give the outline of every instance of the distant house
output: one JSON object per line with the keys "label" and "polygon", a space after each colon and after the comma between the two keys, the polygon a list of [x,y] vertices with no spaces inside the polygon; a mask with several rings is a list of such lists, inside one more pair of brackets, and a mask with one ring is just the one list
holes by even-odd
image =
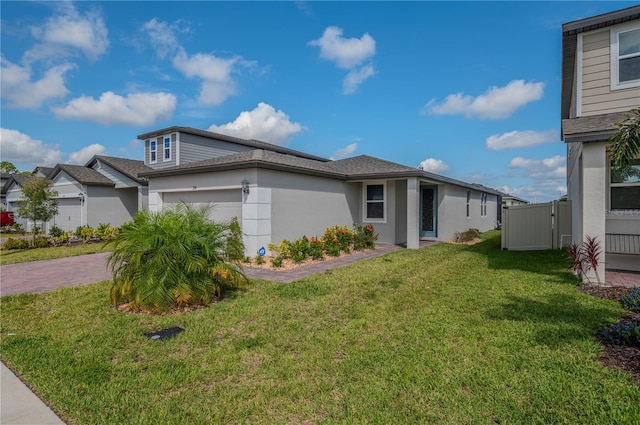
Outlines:
{"label": "distant house", "polygon": [[2,172],[1,174],[0,172],[0,207],[3,211],[7,208],[6,199],[6,190],[5,186],[11,178],[11,174]]}
{"label": "distant house", "polygon": [[[613,171],[606,152],[607,140],[616,130],[614,123],[626,119],[628,110],[640,107],[640,5],[629,8],[564,24],[562,40],[562,84],[561,107],[562,135],[567,147],[567,171],[568,199],[572,201],[572,239],[579,243],[588,235],[597,238],[603,245],[605,253],[602,257],[599,273],[601,278],[605,278],[605,268],[614,269],[640,270],[640,179],[636,176],[621,176]],[[633,167],[640,170],[640,158],[633,161]]]}
{"label": "distant house", "polygon": [[183,201],[192,204],[213,204],[212,220],[227,220],[237,216],[244,234],[247,253],[253,256],[259,248],[288,239],[318,235],[331,225],[373,224],[379,234],[379,242],[403,244],[410,248],[418,248],[420,239],[453,240],[455,232],[473,228],[484,231],[496,228],[499,192],[403,165],[364,155],[335,161],[255,140],[247,140],[187,127],[170,127],[139,135],[145,146],[145,164],[153,170],[139,174],[149,180],[149,208],[154,212]]}
{"label": "distant house", "polygon": [[[52,189],[58,193],[58,214],[44,226],[46,232],[53,224],[64,230],[74,230],[79,226],[87,225],[95,227],[102,223],[108,223],[114,226],[118,226],[132,219],[139,210],[147,207],[147,182],[137,175],[142,172],[151,170],[140,161],[106,156],[94,156],[85,166],[60,164],[53,168],[37,167],[32,173],[53,181]],[[22,198],[21,186],[28,175],[15,174],[7,187],[8,210],[13,211],[17,210],[17,201]],[[17,216],[15,220],[29,230],[33,224]]]}
{"label": "distant house", "polygon": [[521,198],[511,195],[507,194],[503,194],[502,197],[502,206],[505,207],[523,205],[529,204],[529,202]]}

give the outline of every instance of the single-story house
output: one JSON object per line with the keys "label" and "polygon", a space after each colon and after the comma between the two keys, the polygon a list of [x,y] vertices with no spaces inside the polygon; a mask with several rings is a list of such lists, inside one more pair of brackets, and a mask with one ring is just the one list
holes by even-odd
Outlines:
{"label": "single-story house", "polygon": [[[45,226],[45,232],[54,225],[64,230],[74,230],[79,226],[88,225],[95,228],[101,223],[107,223],[117,227],[133,219],[138,210],[147,208],[147,181],[137,175],[141,172],[151,170],[142,161],[98,155],[83,166],[78,165],[60,164],[53,168],[37,167],[32,173],[53,181],[52,190],[57,191],[58,213]],[[22,198],[21,185],[29,175],[14,175],[7,188],[8,210],[16,211],[18,200]],[[32,224],[16,215],[16,221],[22,224],[25,229],[30,230]]]}
{"label": "single-story house", "polygon": [[139,135],[145,146],[145,164],[154,170],[139,174],[149,182],[149,209],[155,211],[184,201],[193,204],[213,204],[212,220],[227,220],[236,216],[241,224],[247,255],[254,255],[260,248],[287,239],[292,240],[304,236],[321,236],[324,229],[332,225],[373,224],[382,243],[406,244],[407,248],[418,248],[420,239],[439,240],[452,240],[456,232],[474,228],[484,231],[496,228],[499,192],[403,165],[364,155],[335,161],[255,140],[247,140],[187,127],[175,126]]}
{"label": "single-story house", "polygon": [[[567,148],[567,175],[568,199],[572,201],[572,240],[579,244],[588,236],[595,237],[602,244],[603,252],[598,270],[601,280],[606,281],[606,269],[640,270],[640,157],[631,164],[638,172],[622,175],[614,170],[607,154],[608,139],[618,130],[615,123],[626,119],[630,110],[640,107],[640,5],[564,24],[562,38],[562,78],[561,111],[562,136]],[[593,281],[595,277],[592,271],[589,277]]]}

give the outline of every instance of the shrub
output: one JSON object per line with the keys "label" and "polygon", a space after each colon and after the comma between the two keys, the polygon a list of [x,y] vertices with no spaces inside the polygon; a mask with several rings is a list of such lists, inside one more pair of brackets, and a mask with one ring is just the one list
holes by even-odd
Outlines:
{"label": "shrub", "polygon": [[244,257],[244,252],[245,248],[242,237],[242,233],[240,225],[237,217],[233,217],[229,224],[229,230],[226,241],[226,247],[225,251],[227,260],[234,262],[241,261]]}
{"label": "shrub", "polygon": [[309,242],[308,253],[311,258],[315,260],[320,260],[324,258],[323,243],[316,238],[317,237],[312,237]]}
{"label": "shrub", "polygon": [[350,249],[354,236],[354,232],[346,226],[335,225],[326,229],[322,239],[325,251],[328,255],[335,256],[339,256],[341,251],[346,253],[350,253]]}
{"label": "shrub", "polygon": [[308,257],[309,241],[305,235],[302,238],[295,241],[291,244],[290,249],[290,254],[292,259],[295,263],[299,263],[305,261]]}
{"label": "shrub", "polygon": [[375,233],[373,225],[369,224],[366,226],[358,225],[354,224],[354,237],[353,241],[355,250],[371,249],[375,249],[375,242],[378,238],[378,234]]}
{"label": "shrub", "polygon": [[87,225],[83,226],[78,226],[75,231],[74,234],[77,238],[83,240],[83,242],[87,242],[89,239],[97,237],[96,233],[96,229],[93,228]]}
{"label": "shrub", "polygon": [[171,209],[156,213],[145,211],[139,212],[132,222],[123,225],[116,239],[106,244],[113,251],[107,262],[114,276],[110,291],[110,301],[114,306],[127,301],[134,307],[149,311],[164,311],[176,306],[207,304],[223,294],[226,289],[240,287],[247,280],[238,261],[231,261],[224,252],[230,232],[229,225],[209,221],[210,206],[197,209],[183,203]]}
{"label": "shrub", "polygon": [[[116,238],[118,234],[119,230],[117,227],[114,227],[107,223],[100,223],[94,233],[97,238],[101,240],[106,241],[112,240]],[[86,233],[89,233],[87,229]]]}
{"label": "shrub", "polygon": [[255,259],[255,264],[260,265],[264,264],[264,260],[265,261],[263,256],[256,256]]}
{"label": "shrub", "polygon": [[270,242],[268,246],[269,251],[274,252],[279,256],[284,259],[291,258],[292,248],[292,244],[288,239],[283,239],[278,246]]}
{"label": "shrub", "polygon": [[55,225],[54,225],[50,228],[49,233],[49,235],[53,237],[59,237],[66,233],[60,228]]}
{"label": "shrub", "polygon": [[271,265],[275,268],[283,267],[282,266],[283,260],[281,256],[280,258],[279,256],[271,259]]}
{"label": "shrub", "polygon": [[52,245],[56,246],[60,245],[64,243],[68,243],[73,232],[64,232],[59,236],[53,236],[51,239]]}
{"label": "shrub", "polygon": [[8,238],[4,244],[2,245],[3,249],[9,250],[24,249],[29,248],[29,241],[25,239],[20,238],[16,239],[12,238]]}
{"label": "shrub", "polygon": [[620,300],[621,303],[624,308],[636,312],[640,312],[640,288],[636,288],[626,295],[622,296]]}
{"label": "shrub", "polygon": [[44,248],[49,246],[49,238],[48,238],[44,236],[37,236],[34,241],[34,247],[39,248]]}
{"label": "shrub", "polygon": [[617,323],[606,328],[602,331],[602,335],[605,340],[613,344],[618,345],[636,346],[640,347],[640,321],[631,321],[626,323],[622,322]]}
{"label": "shrub", "polygon": [[479,229],[471,228],[461,232],[456,232],[455,235],[455,241],[459,243],[470,242],[479,237],[480,235]]}
{"label": "shrub", "polygon": [[23,227],[20,223],[16,222],[12,225],[15,234],[16,233],[23,235],[25,234],[25,231]]}

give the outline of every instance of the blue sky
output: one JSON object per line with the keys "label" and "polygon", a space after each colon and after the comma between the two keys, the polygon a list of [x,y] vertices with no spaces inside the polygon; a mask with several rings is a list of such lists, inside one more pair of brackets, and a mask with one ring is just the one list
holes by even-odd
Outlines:
{"label": "blue sky", "polygon": [[531,201],[547,201],[565,194],[565,146],[560,140],[561,24],[635,5],[635,2],[96,2],[1,2],[1,156],[23,170],[58,163],[84,164],[94,153],[142,160],[143,152],[136,135],[174,125],[186,126],[266,141],[333,159],[365,154],[496,188]]}

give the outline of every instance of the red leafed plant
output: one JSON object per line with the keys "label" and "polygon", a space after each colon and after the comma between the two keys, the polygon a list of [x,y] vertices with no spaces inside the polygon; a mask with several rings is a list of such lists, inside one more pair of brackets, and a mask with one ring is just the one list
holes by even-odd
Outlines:
{"label": "red leafed plant", "polygon": [[600,242],[594,237],[587,235],[586,240],[579,244],[574,242],[566,248],[567,253],[569,258],[573,263],[570,267],[575,274],[581,278],[586,277],[588,282],[591,283],[587,275],[590,270],[593,270],[596,276],[598,285],[602,284],[601,283],[598,270],[599,259],[601,252]]}

